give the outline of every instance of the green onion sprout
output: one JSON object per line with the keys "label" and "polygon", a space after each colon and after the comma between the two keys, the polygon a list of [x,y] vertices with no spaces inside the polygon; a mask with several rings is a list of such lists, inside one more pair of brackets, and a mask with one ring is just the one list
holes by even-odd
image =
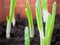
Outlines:
{"label": "green onion sprout", "polygon": [[7,17],[7,23],[6,34],[6,38],[10,38],[10,35],[11,25],[14,15],[14,11],[16,3],[16,0],[11,0],[10,8],[9,19]]}
{"label": "green onion sprout", "polygon": [[[40,7],[40,1],[38,0],[36,2],[36,7],[35,8],[36,12],[36,16],[38,28],[40,35],[40,45],[50,45],[51,40],[53,32],[54,26],[55,17],[56,13],[56,2],[53,3],[52,14],[52,16],[49,12],[48,14],[47,12],[48,16],[46,20],[45,29],[45,34],[44,36],[43,24],[42,19],[41,8],[40,9],[41,5]],[[44,6],[44,8],[45,8],[45,7]]]}
{"label": "green onion sprout", "polygon": [[25,35],[24,33],[25,37],[24,36],[25,39],[25,45],[30,45],[30,35],[28,27],[25,27]]}
{"label": "green onion sprout", "polygon": [[28,0],[26,0],[26,9],[25,10],[26,14],[29,24],[30,36],[32,39],[34,36],[34,28],[32,15],[30,8],[30,6]]}
{"label": "green onion sprout", "polygon": [[36,12],[36,18],[39,31],[40,37],[40,41],[41,45],[42,45],[42,41],[44,37],[43,25],[42,18],[41,10],[40,5],[40,1],[38,0],[36,2],[36,8],[35,6]]}

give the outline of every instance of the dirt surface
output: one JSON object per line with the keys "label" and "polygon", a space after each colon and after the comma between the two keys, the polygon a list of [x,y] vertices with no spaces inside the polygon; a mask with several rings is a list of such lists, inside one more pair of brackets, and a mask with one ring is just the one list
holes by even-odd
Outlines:
{"label": "dirt surface", "polygon": [[[0,24],[0,45],[24,45],[24,30],[25,26],[28,26],[28,22],[27,19],[20,19],[19,16],[16,18],[16,26],[15,27],[11,26],[11,38],[10,39],[6,39],[5,34],[6,36],[6,21],[1,23]],[[56,17],[54,29],[52,38],[51,43],[51,45],[60,45],[60,19],[59,21],[60,17],[58,14]],[[35,35],[33,39],[31,39],[31,41],[30,45],[41,45],[39,44],[40,42],[39,43],[40,38],[39,40],[39,35],[37,27],[36,20],[34,20],[34,25]]]}

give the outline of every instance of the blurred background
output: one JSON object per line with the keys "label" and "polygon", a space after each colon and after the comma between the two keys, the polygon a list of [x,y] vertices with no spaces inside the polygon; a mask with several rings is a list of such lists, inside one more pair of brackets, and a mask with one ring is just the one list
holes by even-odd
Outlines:
{"label": "blurred background", "polygon": [[[9,14],[10,4],[10,0],[0,0],[0,22],[6,20],[6,16],[10,15]],[[26,5],[25,4],[26,0],[17,0],[15,11],[15,15],[19,15],[21,19],[22,18],[26,18],[25,9]],[[35,17],[35,1],[37,0],[29,0],[29,2],[30,4],[33,17],[34,19]],[[52,3],[53,5],[54,0],[48,0],[47,5],[48,3],[48,10],[51,14],[52,7]],[[60,0],[56,0],[57,4],[57,8],[56,13],[58,16],[60,13]]]}

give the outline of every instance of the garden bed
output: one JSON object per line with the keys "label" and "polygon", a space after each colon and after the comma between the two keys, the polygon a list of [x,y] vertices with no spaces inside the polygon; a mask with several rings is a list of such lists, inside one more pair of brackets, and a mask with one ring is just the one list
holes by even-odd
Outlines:
{"label": "garden bed", "polygon": [[[11,38],[10,39],[6,39],[6,35],[5,37],[6,33],[6,23],[7,25],[6,21],[5,21],[1,23],[0,24],[0,45],[24,45],[24,30],[25,26],[28,26],[28,22],[27,19],[20,19],[18,15],[16,18],[16,26],[15,27],[11,26]],[[54,29],[52,38],[51,45],[60,45],[60,15],[57,15],[56,17]],[[34,31],[35,35],[33,39],[29,39],[32,40],[30,42],[31,44],[29,45],[41,45],[38,43],[40,43],[39,39],[40,41],[39,37],[39,33],[37,27],[36,20],[34,20],[34,29],[35,33]]]}

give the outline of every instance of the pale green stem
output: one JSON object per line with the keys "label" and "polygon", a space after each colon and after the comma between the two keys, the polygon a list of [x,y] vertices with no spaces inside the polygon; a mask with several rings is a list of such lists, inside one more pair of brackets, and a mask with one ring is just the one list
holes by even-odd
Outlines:
{"label": "pale green stem", "polygon": [[29,27],[30,29],[30,37],[33,38],[34,36],[34,27]]}
{"label": "pale green stem", "polygon": [[44,37],[44,31],[40,31],[39,33],[40,37],[40,45],[43,45]]}
{"label": "pale green stem", "polygon": [[7,23],[6,34],[6,38],[10,38],[10,34],[11,26],[10,20],[9,19]]}
{"label": "pale green stem", "polygon": [[30,33],[28,27],[25,27],[25,45],[30,45]]}

